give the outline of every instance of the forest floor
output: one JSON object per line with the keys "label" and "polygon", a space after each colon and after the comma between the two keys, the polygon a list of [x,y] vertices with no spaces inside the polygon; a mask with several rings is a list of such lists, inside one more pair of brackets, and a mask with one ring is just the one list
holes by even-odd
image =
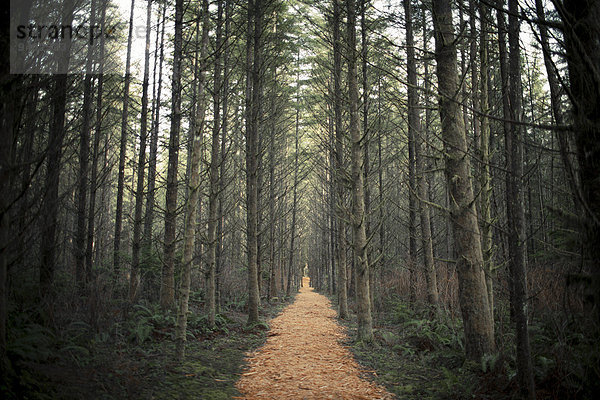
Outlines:
{"label": "forest floor", "polygon": [[385,389],[368,379],[368,372],[361,368],[348,348],[343,345],[347,338],[345,331],[336,321],[336,313],[326,297],[313,291],[308,284],[308,277],[293,304],[289,306],[276,318],[271,321],[267,342],[259,349],[249,354],[246,360],[249,365],[236,385],[246,400],[265,399],[389,399],[394,398]]}
{"label": "forest floor", "polygon": [[[174,354],[175,313],[163,313],[157,305],[136,305],[126,315],[112,321],[110,327],[97,334],[84,320],[84,316],[75,316],[74,321],[58,332],[27,321],[21,323],[17,337],[9,350],[10,362],[8,374],[0,379],[0,398],[9,399],[55,400],[96,399],[186,399],[227,400],[240,395],[235,385],[243,370],[245,355],[265,343],[269,326],[267,322],[261,322],[247,326],[247,315],[242,304],[225,306],[217,317],[217,328],[207,329],[206,315],[202,313],[202,303],[192,296],[185,359],[183,363],[175,362]],[[281,298],[262,303],[260,315],[262,321],[268,321],[280,313],[289,302]],[[115,306],[115,312],[121,308]]]}

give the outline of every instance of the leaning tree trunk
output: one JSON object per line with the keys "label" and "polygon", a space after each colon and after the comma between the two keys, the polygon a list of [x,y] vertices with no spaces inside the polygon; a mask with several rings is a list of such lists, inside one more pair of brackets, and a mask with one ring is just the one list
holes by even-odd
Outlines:
{"label": "leaning tree trunk", "polygon": [[[548,29],[542,0],[535,0],[537,17],[541,21],[538,25],[540,35],[539,39],[542,49],[550,94],[552,112],[556,125],[561,126],[564,124],[564,120],[563,113],[561,109],[561,90],[559,80],[557,74],[557,67],[552,60]],[[576,174],[569,155],[571,151],[569,143],[569,132],[561,129],[555,133],[559,144],[560,157],[568,177],[568,182],[571,189],[574,205],[576,209],[580,209],[581,200],[581,194]]]}
{"label": "leaning tree trunk", "polygon": [[461,108],[456,100],[460,90],[458,82],[456,44],[452,20],[452,10],[449,0],[433,0],[433,14],[435,34],[439,105],[445,154],[445,169],[450,197],[450,216],[455,238],[455,246],[457,254],[457,270],[459,281],[459,301],[463,318],[466,348],[466,354],[469,359],[478,360],[485,354],[495,351],[493,319],[490,312],[483,269],[483,260],[479,230],[470,173],[470,167],[464,122]]}
{"label": "leaning tree trunk", "polygon": [[368,342],[373,340],[373,335],[369,288],[369,264],[366,251],[367,245],[364,182],[363,170],[364,162],[363,135],[361,135],[358,117],[359,98],[357,76],[356,25],[356,5],[355,0],[346,0],[347,11],[348,15],[347,19],[348,63],[349,115],[349,126],[351,142],[351,169],[353,201],[351,219],[353,230],[353,247],[357,262],[356,269],[356,288],[358,327],[358,339]]}

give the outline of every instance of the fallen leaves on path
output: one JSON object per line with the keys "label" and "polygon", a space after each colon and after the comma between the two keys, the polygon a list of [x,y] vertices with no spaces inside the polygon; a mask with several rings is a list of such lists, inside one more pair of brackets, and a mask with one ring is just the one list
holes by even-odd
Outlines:
{"label": "fallen leaves on path", "polygon": [[281,315],[271,321],[271,328],[267,341],[264,346],[247,356],[248,367],[236,385],[245,400],[272,399],[391,399],[394,397],[377,385],[361,377],[362,370],[348,349],[340,344],[346,337],[343,330],[335,320],[336,314],[326,297],[314,292],[305,280],[304,285],[293,304],[284,309]]}

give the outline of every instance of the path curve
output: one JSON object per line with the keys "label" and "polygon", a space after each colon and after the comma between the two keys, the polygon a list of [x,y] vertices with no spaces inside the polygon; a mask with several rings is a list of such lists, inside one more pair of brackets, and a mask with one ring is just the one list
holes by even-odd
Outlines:
{"label": "path curve", "polygon": [[241,399],[251,400],[266,399],[391,399],[394,397],[381,387],[361,377],[361,369],[348,349],[342,346],[341,342],[347,338],[343,330],[336,320],[336,314],[327,298],[313,291],[307,284],[308,278],[305,278],[305,283],[294,303],[285,308],[281,315],[271,321],[269,334],[265,345],[248,355],[246,359],[248,366],[236,386],[242,394]]}

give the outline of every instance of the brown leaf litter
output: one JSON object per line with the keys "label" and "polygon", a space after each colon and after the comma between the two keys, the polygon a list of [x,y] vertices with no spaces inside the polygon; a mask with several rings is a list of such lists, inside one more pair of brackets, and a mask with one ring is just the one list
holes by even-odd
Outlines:
{"label": "brown leaf litter", "polygon": [[235,386],[242,394],[241,399],[251,400],[264,399],[393,399],[392,395],[376,384],[360,376],[364,371],[354,359],[350,351],[341,344],[346,338],[344,331],[336,321],[336,314],[327,298],[308,287],[308,278],[304,278],[304,284],[294,303],[284,309],[281,315],[271,321],[271,327],[267,341],[261,348],[247,355],[248,366]]}

